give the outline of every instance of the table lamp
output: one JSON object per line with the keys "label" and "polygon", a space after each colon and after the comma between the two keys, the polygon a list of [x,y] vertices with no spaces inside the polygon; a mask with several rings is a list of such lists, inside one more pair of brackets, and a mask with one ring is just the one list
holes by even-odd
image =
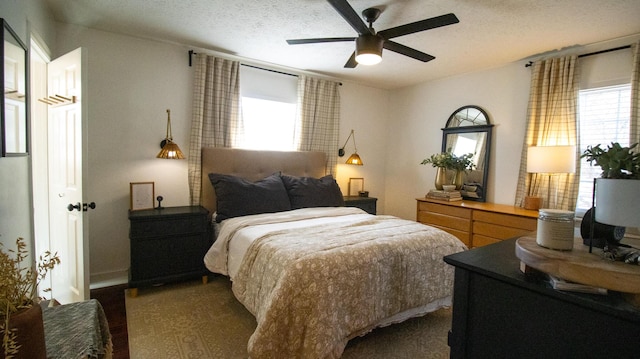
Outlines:
{"label": "table lamp", "polygon": [[[549,175],[549,186],[547,193],[546,206],[549,208],[555,208],[557,204],[557,182],[554,191],[554,201],[552,206],[550,202],[551,196],[551,178],[553,174],[568,173],[575,173],[576,147],[567,145],[568,146],[532,146],[528,148],[527,155],[527,172],[532,173],[545,173]],[[541,198],[537,196],[525,196],[525,209],[540,209]]]}

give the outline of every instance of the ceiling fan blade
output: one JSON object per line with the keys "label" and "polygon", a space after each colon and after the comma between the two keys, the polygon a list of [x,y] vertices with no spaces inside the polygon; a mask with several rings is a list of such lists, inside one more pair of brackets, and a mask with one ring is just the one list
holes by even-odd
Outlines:
{"label": "ceiling fan blade", "polygon": [[348,61],[345,63],[344,68],[355,68],[357,65],[358,64],[356,60],[355,59],[356,54],[355,51],[354,51]]}
{"label": "ceiling fan blade", "polygon": [[325,38],[303,39],[298,39],[286,40],[286,41],[289,45],[306,44],[316,43],[337,42],[342,42],[353,41],[356,39],[353,37],[342,37],[338,38]]}
{"label": "ceiling fan blade", "polygon": [[379,35],[386,39],[389,39],[413,33],[427,30],[435,28],[459,23],[459,19],[452,13],[447,14],[415,22],[384,30],[378,32]]}
{"label": "ceiling fan blade", "polygon": [[388,40],[384,42],[384,48],[397,53],[410,57],[423,62],[427,62],[435,59],[435,57],[398,43]]}
{"label": "ceiling fan blade", "polygon": [[361,18],[349,4],[346,0],[327,0],[330,4],[356,31],[360,35],[367,34],[371,34],[371,31]]}

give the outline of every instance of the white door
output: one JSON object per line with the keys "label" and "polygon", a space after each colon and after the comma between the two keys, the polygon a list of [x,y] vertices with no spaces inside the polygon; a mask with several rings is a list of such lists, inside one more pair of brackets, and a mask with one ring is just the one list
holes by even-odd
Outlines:
{"label": "white door", "polygon": [[51,297],[62,303],[68,303],[89,299],[89,261],[88,238],[84,234],[83,195],[82,186],[83,172],[82,159],[83,147],[82,96],[81,69],[82,53],[80,48],[48,63],[48,96],[60,96],[75,100],[49,105],[48,118],[48,159],[50,230],[50,243],[52,252],[57,252],[61,260],[61,265],[52,271],[52,290]]}

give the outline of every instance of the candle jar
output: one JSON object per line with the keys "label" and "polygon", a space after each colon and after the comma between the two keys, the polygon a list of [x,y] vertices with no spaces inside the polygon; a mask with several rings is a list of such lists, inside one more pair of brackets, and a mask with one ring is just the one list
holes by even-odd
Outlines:
{"label": "candle jar", "polygon": [[537,230],[536,243],[543,247],[558,250],[572,250],[574,239],[574,212],[570,211],[550,209],[540,209],[537,224]]}

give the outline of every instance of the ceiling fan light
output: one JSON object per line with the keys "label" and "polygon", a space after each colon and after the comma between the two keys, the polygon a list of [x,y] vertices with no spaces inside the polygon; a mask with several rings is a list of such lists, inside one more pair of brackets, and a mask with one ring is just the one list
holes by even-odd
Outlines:
{"label": "ceiling fan light", "polygon": [[383,38],[376,35],[360,35],[356,40],[356,60],[359,64],[366,65],[373,65],[378,63],[383,59],[381,58],[384,41]]}
{"label": "ceiling fan light", "polygon": [[380,55],[364,53],[365,54],[360,54],[356,56],[356,60],[359,64],[364,65],[374,65],[380,63],[382,59]]}

